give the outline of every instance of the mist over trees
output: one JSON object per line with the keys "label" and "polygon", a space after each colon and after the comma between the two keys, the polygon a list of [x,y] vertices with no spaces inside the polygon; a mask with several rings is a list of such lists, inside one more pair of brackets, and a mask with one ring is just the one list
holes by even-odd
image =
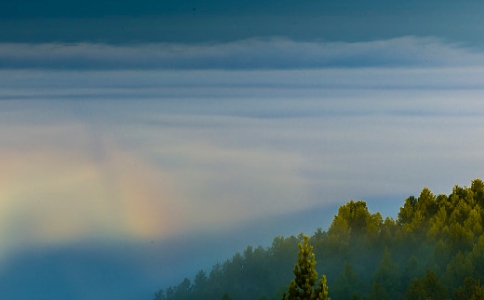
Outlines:
{"label": "mist over trees", "polygon": [[406,299],[410,300],[441,299],[484,299],[484,233],[483,229],[484,215],[484,182],[475,178],[469,187],[455,186],[449,195],[434,195],[428,188],[424,188],[418,197],[411,196],[404,200],[396,220],[389,217],[383,218],[379,212],[370,213],[364,201],[350,201],[339,208],[329,229],[325,232],[319,227],[311,237],[305,239],[303,235],[284,237],[275,237],[271,246],[266,248],[249,246],[241,253],[235,253],[233,257],[223,263],[216,263],[209,272],[200,270],[192,281],[186,278],[178,285],[157,291],[153,300],[207,300],[217,299],[250,300],[281,300],[292,284],[294,266],[301,262],[299,243],[314,252],[317,262],[314,266],[316,272],[325,276],[331,299],[343,300],[348,299]]}

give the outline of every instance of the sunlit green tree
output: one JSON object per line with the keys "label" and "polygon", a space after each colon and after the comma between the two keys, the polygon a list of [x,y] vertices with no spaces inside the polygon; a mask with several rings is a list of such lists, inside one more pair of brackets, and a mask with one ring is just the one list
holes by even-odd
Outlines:
{"label": "sunlit green tree", "polygon": [[318,274],[315,268],[316,263],[315,256],[313,252],[313,247],[309,245],[307,236],[304,236],[303,244],[299,243],[298,261],[294,268],[295,279],[291,281],[288,289],[288,293],[283,295],[282,300],[331,300],[328,296],[328,289],[325,275],[323,275],[319,282],[317,287],[314,290],[314,287],[318,278]]}

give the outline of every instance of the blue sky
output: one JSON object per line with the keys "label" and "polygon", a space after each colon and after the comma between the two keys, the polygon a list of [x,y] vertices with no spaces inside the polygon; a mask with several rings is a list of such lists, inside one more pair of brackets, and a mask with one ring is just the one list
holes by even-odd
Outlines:
{"label": "blue sky", "polygon": [[362,1],[350,0],[339,1],[325,0],[308,0],[297,2],[288,0],[278,1],[200,1],[196,0],[184,1],[131,0],[117,1],[104,0],[98,1],[91,0],[79,1],[46,0],[41,2],[25,0],[7,0],[0,3],[0,40],[15,42],[72,42],[129,43],[163,42],[196,43],[237,41],[254,37],[269,37],[280,36],[300,41],[324,40],[329,41],[356,41],[389,39],[405,36],[431,36],[482,46],[483,22],[481,15],[484,4],[477,0],[470,0],[463,2],[452,0],[403,1],[391,0],[366,0]]}
{"label": "blue sky", "polygon": [[454,184],[469,185],[472,179],[482,177],[484,136],[484,53],[480,39],[484,25],[479,17],[483,6],[480,2],[434,1],[424,2],[368,1],[248,2],[138,2],[77,2],[45,1],[42,7],[31,1],[5,1],[0,4],[0,216],[0,296],[7,299],[104,299],[150,299],[156,289],[177,283],[251,245],[269,246],[274,236],[314,232],[318,226],[327,229],[338,206],[352,199],[368,200],[370,210],[397,217],[398,207],[408,195],[417,195],[425,185],[437,194],[450,192]]}

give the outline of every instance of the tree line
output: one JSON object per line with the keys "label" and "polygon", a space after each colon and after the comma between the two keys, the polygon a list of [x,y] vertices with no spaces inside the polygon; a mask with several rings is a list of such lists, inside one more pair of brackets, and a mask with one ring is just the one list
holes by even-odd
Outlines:
{"label": "tree line", "polygon": [[316,272],[323,274],[329,297],[336,300],[357,299],[377,300],[394,299],[410,300],[443,299],[453,300],[484,299],[484,243],[484,182],[475,178],[469,187],[454,186],[451,194],[434,195],[428,188],[424,188],[418,197],[411,196],[404,200],[396,220],[389,217],[383,218],[379,212],[370,213],[364,201],[350,201],[340,207],[327,231],[318,228],[314,234],[306,239],[303,235],[284,237],[275,237],[271,246],[266,248],[249,246],[241,253],[235,253],[233,257],[222,263],[215,264],[209,272],[200,269],[192,281],[186,278],[178,285],[162,289],[155,293],[154,300],[211,300],[215,299],[252,300],[279,300],[290,295],[290,288],[295,275],[294,263],[300,261],[301,245],[309,244],[317,262],[314,266]]}

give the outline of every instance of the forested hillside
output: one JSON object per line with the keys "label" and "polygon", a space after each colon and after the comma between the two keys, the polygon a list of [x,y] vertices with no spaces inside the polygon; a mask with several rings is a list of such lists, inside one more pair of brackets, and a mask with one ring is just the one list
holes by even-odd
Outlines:
{"label": "forested hillside", "polygon": [[[397,220],[388,217],[383,218],[380,213],[369,213],[365,201],[351,201],[340,207],[329,229],[325,231],[319,229],[308,239],[316,256],[316,271],[327,276],[330,297],[334,300],[355,299],[449,299],[484,299],[484,287],[480,285],[484,280],[484,233],[483,229],[484,185],[482,180],[474,179],[469,187],[455,186],[450,195],[434,195],[428,188],[424,188],[418,197],[411,196],[406,199],[399,211]],[[250,246],[222,264],[218,263],[208,272],[201,270],[192,281],[186,279],[177,286],[158,291],[155,295],[156,300],[194,299],[201,300],[225,299],[242,300],[281,299],[290,282],[294,278],[293,269],[298,257],[298,242],[303,242],[303,233],[296,237],[276,237],[268,248]]]}

